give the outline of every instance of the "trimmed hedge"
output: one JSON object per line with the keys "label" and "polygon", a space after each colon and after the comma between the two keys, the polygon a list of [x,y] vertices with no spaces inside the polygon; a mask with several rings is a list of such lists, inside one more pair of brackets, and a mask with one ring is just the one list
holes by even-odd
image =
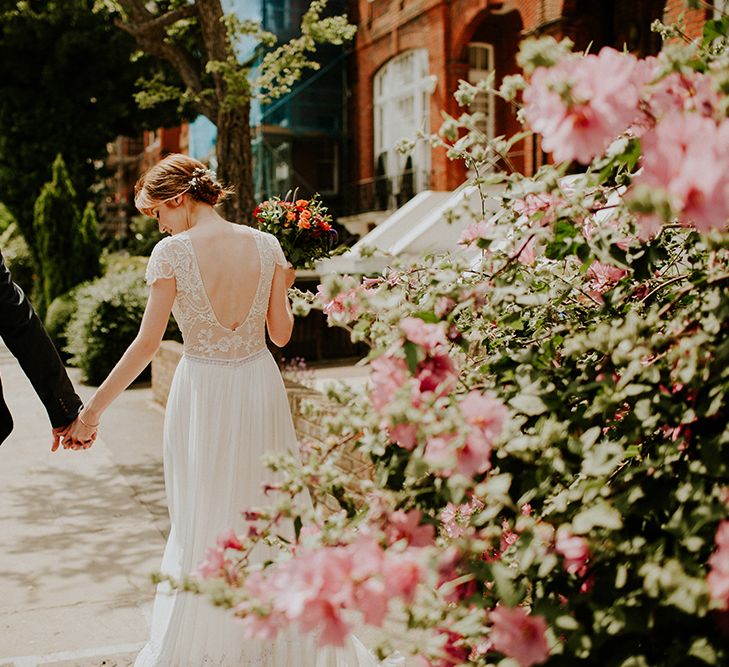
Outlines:
{"label": "trimmed hedge", "polygon": [[[76,311],[65,330],[67,340],[66,351],[70,356],[70,363],[80,368],[87,383],[96,384],[102,382],[137,335],[147,301],[148,289],[144,280],[144,270],[140,268],[130,268],[121,272],[110,273],[90,283],[79,287],[75,292]],[[180,340],[180,332],[172,320],[164,337]],[[149,367],[140,375],[140,379],[149,379]]]}
{"label": "trimmed hedge", "polygon": [[67,333],[67,328],[78,310],[77,295],[79,291],[86,285],[82,284],[55,299],[49,307],[46,313],[44,325],[46,330],[64,361],[68,361],[69,355],[66,349],[68,344]]}
{"label": "trimmed hedge", "polygon": [[16,223],[12,222],[0,236],[0,247],[5,263],[11,274],[14,281],[29,297],[33,292],[36,280],[36,270],[31,251]]}

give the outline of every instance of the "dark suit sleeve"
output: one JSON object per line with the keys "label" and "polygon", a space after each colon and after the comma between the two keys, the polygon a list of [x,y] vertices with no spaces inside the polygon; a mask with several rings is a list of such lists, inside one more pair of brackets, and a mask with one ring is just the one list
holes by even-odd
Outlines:
{"label": "dark suit sleeve", "polygon": [[18,360],[23,370],[28,377],[46,409],[53,427],[65,426],[75,419],[83,403],[75,392],[56,349],[22,290],[15,285],[0,253],[0,336],[11,352]]}

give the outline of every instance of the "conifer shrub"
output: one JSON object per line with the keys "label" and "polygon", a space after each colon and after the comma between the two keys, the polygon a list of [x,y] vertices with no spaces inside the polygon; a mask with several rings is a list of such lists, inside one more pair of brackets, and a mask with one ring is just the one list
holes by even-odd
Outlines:
{"label": "conifer shrub", "polygon": [[42,281],[41,302],[37,305],[42,312],[56,297],[65,293],[74,286],[99,274],[100,245],[95,214],[88,205],[82,217],[79,212],[76,193],[70,179],[62,156],[58,155],[53,164],[51,181],[44,185],[34,207],[34,228],[36,249]]}

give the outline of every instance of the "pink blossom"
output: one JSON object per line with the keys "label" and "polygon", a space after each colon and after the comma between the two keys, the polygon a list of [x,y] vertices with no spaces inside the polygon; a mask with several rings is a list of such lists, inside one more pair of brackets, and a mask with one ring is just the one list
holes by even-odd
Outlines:
{"label": "pink blossom", "polygon": [[417,443],[417,425],[408,423],[398,423],[389,425],[386,427],[390,439],[406,450],[410,451],[414,449]]}
{"label": "pink blossom", "polygon": [[442,296],[437,299],[434,306],[434,311],[437,317],[442,318],[446,317],[457,305],[457,302],[453,299],[449,297]]}
{"label": "pink blossom", "polygon": [[270,566],[263,571],[250,575],[243,584],[248,598],[236,607],[236,615],[240,617],[249,636],[260,638],[273,639],[286,622],[297,622],[302,632],[318,631],[320,644],[342,646],[350,629],[344,615],[347,610],[356,610],[362,613],[365,622],[380,626],[384,620],[391,600],[398,596],[408,603],[412,603],[417,586],[423,580],[423,570],[413,549],[390,548],[386,553],[372,534],[362,532],[354,544],[335,546],[308,547],[299,545],[293,558]]}
{"label": "pink blossom", "polygon": [[327,316],[340,321],[348,322],[354,320],[358,316],[361,311],[358,300],[359,286],[341,292],[331,299],[325,291],[324,286],[320,284],[318,287],[316,296],[323,305],[323,311]]}
{"label": "pink blossom", "polygon": [[226,558],[222,547],[207,548],[203,559],[198,565],[196,573],[200,578],[205,579],[219,578],[224,580],[228,583],[234,585],[238,583],[238,575],[234,563]]}
{"label": "pink blossom", "polygon": [[233,530],[231,528],[228,532],[218,537],[217,544],[222,550],[229,549],[242,550],[244,547],[242,543]]}
{"label": "pink blossom", "polygon": [[454,437],[451,435],[439,435],[428,439],[425,449],[423,459],[430,465],[439,470],[439,473],[447,475],[452,471],[451,465],[455,462],[455,449],[453,443]]}
{"label": "pink blossom", "polygon": [[586,540],[582,537],[573,535],[566,527],[562,526],[557,530],[555,544],[555,550],[564,557],[563,565],[566,571],[583,577],[587,569],[586,564],[589,559],[590,555],[589,547]]}
{"label": "pink blossom", "polygon": [[475,244],[480,239],[488,239],[490,231],[493,229],[493,225],[489,221],[483,220],[476,223],[473,223],[466,227],[461,234],[458,240],[458,244],[465,245]]}
{"label": "pink blossom", "polygon": [[459,473],[469,478],[487,471],[491,468],[490,458],[491,450],[491,440],[480,431],[473,431],[467,435],[464,445],[456,451],[456,468]]}
{"label": "pink blossom", "polygon": [[536,244],[536,238],[533,236],[527,236],[527,237],[520,239],[515,248],[515,253],[519,253],[517,258],[520,263],[526,266],[532,266],[536,260],[536,252],[535,248]]}
{"label": "pink blossom", "polygon": [[[663,190],[670,196],[674,209],[679,212],[681,224],[694,226],[700,231],[725,228],[729,219],[729,120],[724,120],[719,128],[711,119],[692,113],[669,112],[656,126],[643,137],[643,172],[635,179],[635,183]],[[706,168],[707,163],[711,165],[711,169]]]}
{"label": "pink blossom", "polygon": [[400,596],[408,605],[413,602],[417,587],[424,579],[424,572],[421,564],[406,551],[403,555],[392,554],[384,564],[383,572],[385,584],[392,596]]}
{"label": "pink blossom", "polygon": [[716,551],[711,555],[708,561],[711,569],[707,577],[707,582],[710,592],[711,598],[721,604],[723,609],[729,609],[729,520],[725,520],[720,523],[716,533],[715,540],[717,547]]}
{"label": "pink blossom", "polygon": [[466,422],[478,429],[488,441],[492,442],[502,431],[505,422],[508,416],[508,410],[502,402],[491,394],[483,394],[477,390],[473,390],[459,401],[461,412]]}
{"label": "pink blossom", "polygon": [[562,200],[550,193],[542,193],[529,193],[522,199],[514,200],[512,204],[515,211],[521,215],[530,218],[536,214],[541,212],[543,215],[539,222],[542,226],[550,225],[556,218],[556,207]]}
{"label": "pink blossom", "polygon": [[415,317],[406,317],[400,323],[400,328],[403,332],[408,340],[424,348],[427,352],[431,352],[441,347],[447,347],[447,341],[443,327],[438,324],[426,323],[422,319]]}
{"label": "pink blossom", "polygon": [[628,274],[627,270],[609,264],[605,264],[598,261],[594,261],[589,268],[587,274],[590,293],[601,299],[600,295],[612,288],[616,283]]}
{"label": "pink blossom", "polygon": [[401,539],[405,539],[410,546],[418,547],[429,546],[434,543],[435,529],[432,524],[421,524],[422,514],[421,510],[415,509],[409,512],[399,511],[392,512],[389,516],[386,528],[386,533],[388,537],[388,542],[391,544]]}
{"label": "pink blossom", "polygon": [[373,405],[378,411],[382,411],[390,404],[398,390],[402,388],[408,380],[409,376],[405,361],[401,358],[388,353],[373,360],[371,364],[373,388],[371,398]]}
{"label": "pink blossom", "polygon": [[626,129],[638,115],[638,106],[644,74],[635,57],[605,47],[596,55],[575,55],[564,58],[554,67],[536,69],[524,94],[526,121],[542,136],[544,150],[552,152],[556,161],[575,160],[585,164],[603,153],[611,141]]}
{"label": "pink blossom", "polygon": [[498,607],[489,615],[493,623],[490,635],[495,650],[509,657],[513,658],[523,667],[528,667],[545,662],[549,656],[549,649],[545,634],[548,627],[543,617],[537,616],[530,616],[522,607]]}
{"label": "pink blossom", "polygon": [[452,359],[446,354],[436,354],[419,363],[416,372],[416,378],[418,382],[418,387],[421,394],[432,392],[437,392],[438,395],[444,395],[453,389],[457,381],[456,368]]}
{"label": "pink blossom", "polygon": [[674,111],[684,112],[692,111],[704,116],[710,117],[714,115],[719,107],[719,98],[713,87],[711,77],[696,71],[672,72],[660,80],[653,86],[649,96],[648,103],[654,117],[659,118],[669,112]]}
{"label": "pink blossom", "polygon": [[369,579],[356,588],[354,596],[354,605],[362,612],[365,623],[379,627],[381,627],[386,616],[389,604],[389,596],[383,581],[379,579]]}
{"label": "pink blossom", "polygon": [[307,607],[306,613],[301,615],[298,619],[302,632],[311,632],[319,630],[320,634],[318,640],[321,646],[330,646],[343,647],[351,629],[341,616],[341,610],[327,600],[314,600]]}
{"label": "pink blossom", "polygon": [[461,536],[466,532],[465,527],[468,523],[470,518],[476,511],[480,511],[484,506],[483,502],[476,498],[472,498],[469,502],[459,505],[448,503],[445,508],[441,511],[440,516],[446,535],[451,538],[456,538]]}
{"label": "pink blossom", "polygon": [[519,539],[519,534],[512,530],[508,521],[505,518],[502,522],[502,532],[500,540],[499,551],[502,553],[515,544]]}
{"label": "pink blossom", "polygon": [[206,548],[204,559],[198,565],[197,571],[198,575],[205,579],[220,577],[225,570],[226,561],[223,549],[219,547],[215,548]]}

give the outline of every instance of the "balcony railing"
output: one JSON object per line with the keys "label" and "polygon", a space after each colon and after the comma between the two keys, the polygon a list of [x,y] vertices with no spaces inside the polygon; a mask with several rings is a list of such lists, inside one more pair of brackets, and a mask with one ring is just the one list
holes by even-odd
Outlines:
{"label": "balcony railing", "polygon": [[[405,204],[417,193],[416,186],[416,170],[407,170],[394,177],[385,175],[366,179],[343,188],[343,215],[354,215],[365,212],[394,210]],[[427,189],[430,182],[430,174],[422,174],[420,190]]]}

